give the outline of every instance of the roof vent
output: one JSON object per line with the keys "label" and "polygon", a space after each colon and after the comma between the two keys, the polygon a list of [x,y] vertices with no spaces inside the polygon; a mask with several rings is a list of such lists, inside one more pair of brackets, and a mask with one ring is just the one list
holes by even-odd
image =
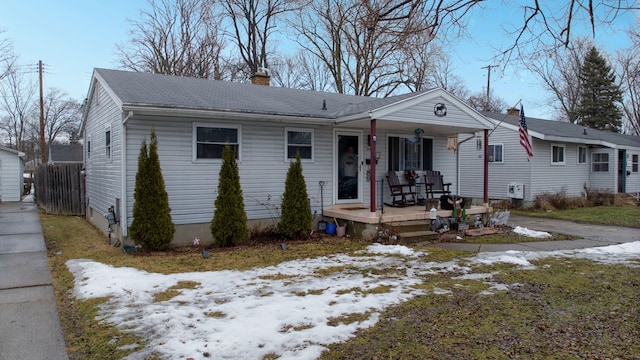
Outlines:
{"label": "roof vent", "polygon": [[585,126],[583,129],[583,134],[586,135],[587,135],[587,129]]}
{"label": "roof vent", "polygon": [[327,110],[326,101],[326,99],[323,99],[322,110]]}

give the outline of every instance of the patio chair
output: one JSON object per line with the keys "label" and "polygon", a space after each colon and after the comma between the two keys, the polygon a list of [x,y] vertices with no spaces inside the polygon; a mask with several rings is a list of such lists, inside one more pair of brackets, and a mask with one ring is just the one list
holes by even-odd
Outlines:
{"label": "patio chair", "polygon": [[452,183],[443,183],[443,177],[439,171],[427,170],[425,176],[425,184],[427,193],[429,198],[434,198],[434,195],[447,195],[451,194],[450,187]]}
{"label": "patio chair", "polygon": [[387,180],[389,185],[392,201],[391,206],[395,206],[402,207],[416,204],[416,193],[414,185],[405,183],[406,184],[401,183],[395,171],[388,171],[387,176]]}

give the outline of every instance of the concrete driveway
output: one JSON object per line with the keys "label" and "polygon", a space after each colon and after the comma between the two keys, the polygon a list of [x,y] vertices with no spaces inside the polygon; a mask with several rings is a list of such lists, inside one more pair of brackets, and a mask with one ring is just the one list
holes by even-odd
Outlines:
{"label": "concrete driveway", "polygon": [[0,203],[0,360],[29,359],[39,359],[68,360],[53,289],[51,274],[48,266],[46,246],[44,240],[37,207],[33,202],[14,202],[10,203]]}

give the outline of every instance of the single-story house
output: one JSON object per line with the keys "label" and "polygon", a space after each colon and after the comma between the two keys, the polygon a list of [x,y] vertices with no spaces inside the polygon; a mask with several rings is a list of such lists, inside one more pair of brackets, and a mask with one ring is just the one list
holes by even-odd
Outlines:
{"label": "single-story house", "polygon": [[[613,193],[640,193],[640,173],[638,167],[640,151],[640,137],[592,129],[570,123],[525,117],[533,151],[533,155],[529,160],[526,152],[520,142],[519,131],[520,117],[519,110],[512,109],[506,114],[483,112],[494,124],[495,130],[490,131],[488,164],[489,170],[488,192],[491,199],[521,199],[526,203],[533,201],[538,194],[565,192],[567,196],[573,197],[584,196],[589,191],[595,190]],[[482,194],[477,187],[482,183],[477,175],[482,164],[477,162],[483,150],[479,145],[481,133],[477,133],[477,137],[460,145],[460,155],[461,171],[460,175],[461,196],[477,197]]]}
{"label": "single-story house", "polygon": [[[300,151],[311,210],[317,220],[321,215],[377,224],[384,215],[380,209],[389,198],[389,190],[385,176],[388,171],[397,171],[401,178],[405,170],[439,170],[454,193],[461,191],[459,180],[460,165],[456,150],[458,134],[488,131],[494,127],[488,119],[446,91],[438,89],[383,98],[376,98],[257,85],[261,82],[268,84],[268,74],[258,73],[250,84],[104,69],[94,69],[82,121],[87,197],[87,218],[101,229],[107,229],[106,214],[112,207],[117,223],[109,227],[112,237],[126,240],[132,219],[133,195],[141,142],[155,129],[158,141],[158,152],[176,233],[172,242],[185,243],[196,237],[211,240],[209,225],[213,216],[223,147],[228,142],[236,151],[245,205],[250,227],[272,222],[277,216],[289,164]],[[351,150],[355,155],[355,169],[345,170],[341,157]],[[424,220],[425,213],[423,205],[414,216]]]}
{"label": "single-story house", "polygon": [[81,144],[53,144],[49,146],[49,155],[47,161],[50,164],[73,163],[83,163],[83,150]]}
{"label": "single-story house", "polygon": [[24,160],[26,154],[17,150],[2,146],[0,146],[0,202],[10,202],[21,201],[23,190],[23,182]]}

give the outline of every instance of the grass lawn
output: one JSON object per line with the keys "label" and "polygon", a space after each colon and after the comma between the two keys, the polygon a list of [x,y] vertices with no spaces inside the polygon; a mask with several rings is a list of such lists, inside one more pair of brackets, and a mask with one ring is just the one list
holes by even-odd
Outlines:
{"label": "grass lawn", "polygon": [[529,216],[567,220],[587,223],[633,227],[640,228],[640,207],[636,206],[600,206],[598,207],[588,207],[565,210],[543,211],[513,211],[514,214]]}
{"label": "grass lawn", "polygon": [[[537,268],[526,270],[505,264],[477,265],[475,271],[493,274],[493,281],[511,285],[509,290],[485,294],[488,287],[486,280],[455,279],[455,273],[426,274],[421,287],[447,289],[444,293],[430,292],[385,310],[375,326],[361,331],[351,340],[330,346],[330,351],[323,353],[323,359],[501,359],[514,358],[603,359],[607,358],[636,359],[640,351],[640,277],[637,266],[605,265],[578,259],[547,258],[534,262]],[[120,267],[125,266],[163,274],[196,271],[241,270],[278,264],[283,261],[340,253],[351,254],[366,247],[369,243],[365,241],[329,238],[313,242],[288,242],[284,252],[275,244],[237,247],[233,249],[209,249],[210,259],[203,259],[195,247],[144,256],[125,255],[120,249],[109,246],[104,235],[81,218],[40,214],[49,254],[49,260],[70,359],[121,359],[131,352],[125,345],[144,341],[97,320],[98,305],[105,300],[79,301],[70,296],[74,279],[65,266],[66,260],[85,258]],[[459,261],[473,254],[423,247],[419,248],[430,253],[430,261]],[[619,218],[627,219],[625,225],[636,224],[640,215],[635,207],[630,210],[631,215],[617,213]],[[495,242],[522,241],[516,238],[501,239],[495,238]],[[601,209],[591,211],[600,213],[600,219],[607,217]]]}

